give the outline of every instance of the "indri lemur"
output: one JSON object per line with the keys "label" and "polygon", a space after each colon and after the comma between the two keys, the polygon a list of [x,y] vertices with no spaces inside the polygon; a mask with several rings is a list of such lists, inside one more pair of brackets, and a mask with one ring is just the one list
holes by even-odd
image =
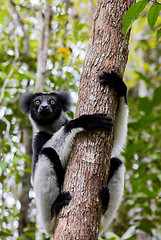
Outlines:
{"label": "indri lemur", "polygon": [[[66,114],[70,106],[70,98],[67,92],[53,92],[49,93],[25,93],[20,102],[20,107],[25,114],[28,114],[32,124],[38,131],[33,141],[33,154],[32,169],[33,173],[32,177],[38,210],[40,214],[42,225],[48,234],[52,235],[56,220],[56,216],[59,211],[64,205],[68,204],[72,197],[69,192],[61,192],[61,187],[63,183],[66,166],[74,141],[76,134],[85,130],[89,131],[95,128],[100,128],[111,129],[113,125],[111,118],[102,113],[100,114],[83,115],[76,119],[69,121]],[[121,151],[125,144],[127,132],[127,126],[128,108],[126,95],[127,93],[127,88],[121,77],[114,72],[109,73],[104,71],[99,77],[101,85],[108,85],[114,89],[119,97],[119,107],[115,124],[114,141],[112,152],[112,156],[109,175],[107,183],[100,191],[99,194],[102,201],[102,210],[103,212],[100,227],[100,235],[107,230],[107,228],[114,218],[122,198],[124,186],[124,176],[125,168],[121,160],[115,158]]]}

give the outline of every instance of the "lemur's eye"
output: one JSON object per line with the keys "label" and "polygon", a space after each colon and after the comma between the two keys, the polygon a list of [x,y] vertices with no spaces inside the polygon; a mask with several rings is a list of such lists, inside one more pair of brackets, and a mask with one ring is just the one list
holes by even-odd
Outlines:
{"label": "lemur's eye", "polygon": [[40,105],[40,101],[38,100],[36,100],[35,103],[37,106]]}
{"label": "lemur's eye", "polygon": [[50,102],[51,105],[54,105],[55,104],[55,100],[53,99],[51,99]]}

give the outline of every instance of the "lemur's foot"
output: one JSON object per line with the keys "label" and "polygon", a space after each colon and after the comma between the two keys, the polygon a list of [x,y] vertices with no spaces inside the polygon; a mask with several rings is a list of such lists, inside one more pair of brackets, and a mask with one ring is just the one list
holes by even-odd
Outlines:
{"label": "lemur's foot", "polygon": [[58,213],[60,209],[64,206],[69,204],[69,203],[72,198],[72,197],[69,192],[64,192],[60,193],[54,202],[51,207],[51,212],[52,218],[56,212],[57,213]]}
{"label": "lemur's foot", "polygon": [[119,96],[123,96],[126,97],[127,92],[127,88],[125,82],[124,84],[123,80],[116,72],[112,71],[111,72],[111,73],[104,71],[99,75],[98,75],[101,84],[106,84],[115,89],[115,90]]}
{"label": "lemur's foot", "polygon": [[106,186],[103,186],[99,192],[99,195],[102,202],[102,210],[104,214],[108,208],[110,197],[108,186],[109,185],[104,185]]}

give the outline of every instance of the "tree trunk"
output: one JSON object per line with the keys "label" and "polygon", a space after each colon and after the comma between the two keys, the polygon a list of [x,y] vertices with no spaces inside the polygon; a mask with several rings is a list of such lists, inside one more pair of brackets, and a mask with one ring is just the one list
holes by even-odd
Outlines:
{"label": "tree trunk", "polygon": [[[102,186],[107,182],[109,167],[109,163],[113,141],[113,132],[103,131],[86,132],[79,134],[75,142],[75,145],[69,161],[65,177],[63,191],[70,191],[72,198],[70,204],[61,211],[58,216],[57,229],[56,227],[54,238],[55,240],[68,239],[95,240],[98,236],[99,226],[101,214],[101,204],[98,193]],[[127,10],[134,2],[133,0],[99,0],[97,4],[90,41],[87,53],[80,84],[79,95],[76,112],[76,117],[77,117],[83,114],[100,113],[107,113],[107,115],[112,117],[114,122],[117,110],[118,100],[114,91],[100,85],[98,77],[102,70],[112,71],[113,70],[122,76],[124,72],[128,56],[128,43],[124,41],[122,29],[122,23],[124,15]]]}

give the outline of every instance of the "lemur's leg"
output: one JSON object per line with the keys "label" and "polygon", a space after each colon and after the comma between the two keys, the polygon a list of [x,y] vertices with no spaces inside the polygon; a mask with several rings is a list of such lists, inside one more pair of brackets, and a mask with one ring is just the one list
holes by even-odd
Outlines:
{"label": "lemur's leg", "polygon": [[54,201],[51,207],[51,214],[53,218],[54,214],[55,213],[57,214],[61,208],[69,203],[72,198],[69,192],[61,192],[61,187],[63,183],[64,179],[64,176],[65,172],[63,168],[60,160],[58,155],[54,149],[49,147],[48,148],[44,148],[41,152],[41,154],[44,154],[50,161],[53,166],[57,179],[57,183],[60,190],[60,192],[56,199],[53,199]]}
{"label": "lemur's leg", "polygon": [[100,236],[106,231],[108,227],[111,223],[115,217],[118,209],[120,205],[122,199],[124,188],[124,175],[125,169],[124,165],[120,159],[116,158],[112,158],[111,160],[110,167],[109,175],[107,183],[100,191],[99,193],[102,203],[102,210],[103,214],[101,218],[100,229]]}
{"label": "lemur's leg", "polygon": [[111,72],[111,73],[104,71],[99,75],[100,83],[102,84],[106,84],[113,88],[114,88],[117,93],[119,97],[124,97],[124,101],[127,105],[127,89],[126,85],[123,81],[123,80],[116,72],[112,71]]}
{"label": "lemur's leg", "polygon": [[43,228],[46,229],[47,233],[49,234],[53,234],[53,230],[54,230],[56,222],[56,216],[60,209],[64,206],[68,204],[72,198],[69,192],[61,192],[61,187],[63,183],[64,179],[64,174],[65,172],[58,155],[54,149],[50,147],[47,147],[42,149],[39,156],[38,161],[36,165],[35,172],[34,177],[35,175],[34,181],[34,188],[36,199],[37,206],[40,216]]}
{"label": "lemur's leg", "polygon": [[128,114],[129,113],[127,99],[127,88],[123,80],[118,74],[113,71],[111,73],[104,71],[99,75],[100,83],[100,84],[104,85],[108,85],[113,88],[116,92],[119,98],[119,105],[117,114],[116,121],[114,125],[115,126],[114,135],[114,140],[112,152],[112,157],[114,157],[120,154],[120,153],[123,149],[125,147],[127,134]]}
{"label": "lemur's leg", "polygon": [[63,206],[68,205],[70,201],[72,198],[69,192],[67,191],[68,192],[64,192],[60,193],[56,199],[53,203],[51,207],[51,210],[52,218],[56,212],[57,215],[58,213]]}

